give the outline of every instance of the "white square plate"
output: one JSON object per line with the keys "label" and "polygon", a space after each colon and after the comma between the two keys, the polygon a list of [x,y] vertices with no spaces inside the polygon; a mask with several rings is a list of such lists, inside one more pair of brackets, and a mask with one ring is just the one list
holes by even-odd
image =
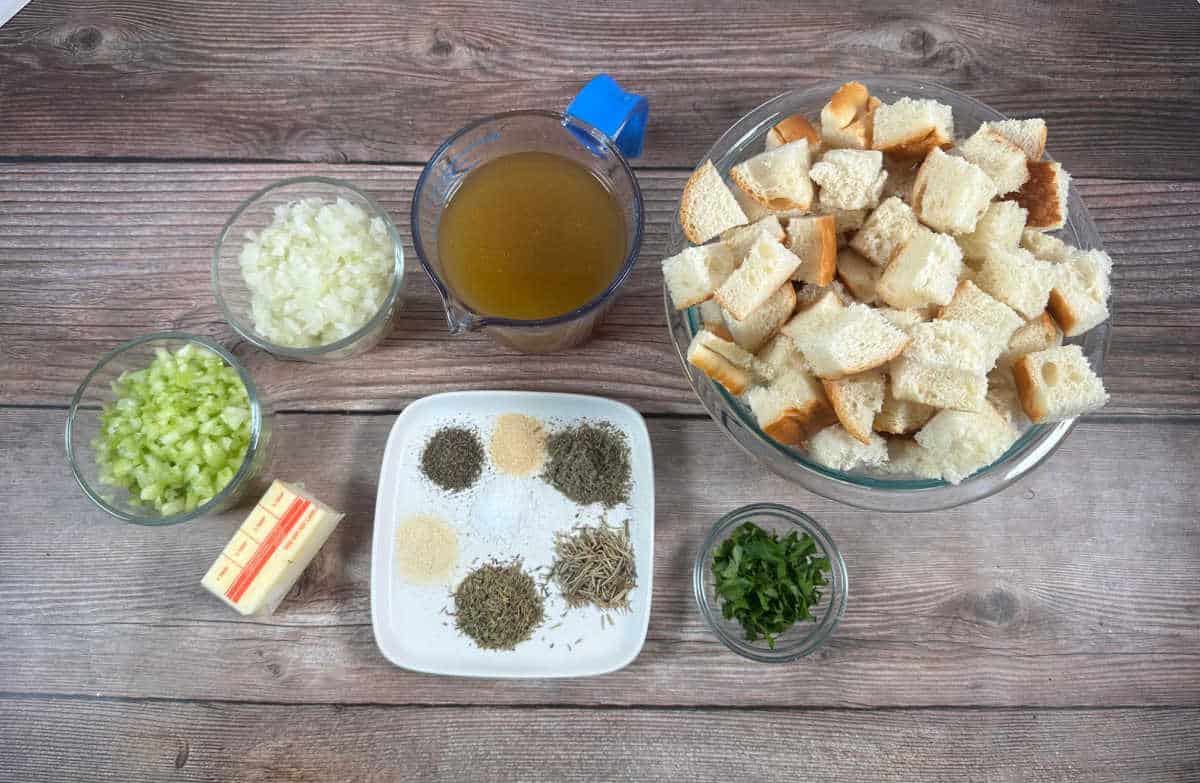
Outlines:
{"label": "white square plate", "polygon": [[[642,649],[648,627],[652,589],[654,514],[654,490],[651,446],[644,420],[632,407],[605,399],[579,395],[523,392],[468,391],[432,395],[410,404],[397,418],[388,439],[379,478],[372,552],[371,605],[374,633],[381,652],[398,667],[434,674],[503,678],[582,677],[617,671],[632,661]],[[551,566],[555,531],[605,520],[616,525],[628,520],[638,576],[628,613],[610,613],[614,624],[603,623],[601,611],[591,606],[568,610],[552,583],[544,606],[546,618],[530,639],[510,651],[482,650],[453,627],[451,591],[475,563],[521,557],[528,571]],[[630,449],[632,485],[629,503],[607,510],[596,504],[581,508],[537,477],[517,478],[499,473],[489,464],[472,490],[452,494],[433,485],[419,470],[420,453],[429,436],[445,425],[473,426],[486,446],[497,416],[518,412],[541,420],[549,432],[587,420],[608,423],[626,435]],[[437,514],[457,530],[460,557],[447,585],[419,586],[404,582],[395,571],[396,526],[406,516],[427,513]]]}

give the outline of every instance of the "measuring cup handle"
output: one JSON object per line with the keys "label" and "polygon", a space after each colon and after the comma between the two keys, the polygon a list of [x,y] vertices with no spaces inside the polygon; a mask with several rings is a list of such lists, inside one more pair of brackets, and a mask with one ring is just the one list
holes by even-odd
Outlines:
{"label": "measuring cup handle", "polygon": [[619,150],[626,158],[635,158],[641,155],[649,108],[647,100],[642,96],[623,91],[615,80],[606,74],[599,74],[585,85],[566,108],[566,114],[586,122],[612,139]]}

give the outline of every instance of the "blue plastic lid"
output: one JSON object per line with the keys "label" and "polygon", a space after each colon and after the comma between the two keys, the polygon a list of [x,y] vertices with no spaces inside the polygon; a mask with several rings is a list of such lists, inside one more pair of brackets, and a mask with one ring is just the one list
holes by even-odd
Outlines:
{"label": "blue plastic lid", "polygon": [[642,96],[625,92],[614,79],[606,74],[600,74],[587,83],[569,104],[565,113],[569,116],[582,120],[610,138],[626,158],[637,158],[642,152],[649,107],[647,100]]}

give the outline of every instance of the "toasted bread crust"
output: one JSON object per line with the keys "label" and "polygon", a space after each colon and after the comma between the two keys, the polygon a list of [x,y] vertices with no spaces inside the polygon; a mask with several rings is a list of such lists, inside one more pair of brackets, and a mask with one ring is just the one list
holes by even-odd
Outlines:
{"label": "toasted bread crust", "polygon": [[873,431],[871,427],[874,417],[873,415],[865,431],[857,426],[851,414],[848,401],[843,393],[841,384],[836,381],[823,380],[822,384],[837,419],[843,427],[853,438],[862,443],[866,444],[870,442],[870,437]]}
{"label": "toasted bread crust", "polygon": [[866,86],[858,82],[846,82],[833,93],[829,101],[828,106],[831,115],[838,121],[842,128],[846,128],[853,123],[859,111],[865,107],[869,99],[869,92]]}
{"label": "toasted bread crust", "polygon": [[680,202],[679,213],[681,225],[688,240],[694,244],[702,244],[710,238],[692,218],[691,211],[694,200],[699,198],[697,191],[703,178],[710,169],[720,177],[710,159],[703,164],[692,173],[684,187]]}
{"label": "toasted bread crust", "polygon": [[1058,184],[1059,169],[1053,161],[1028,161],[1029,178],[1013,197],[1017,204],[1028,211],[1026,227],[1040,229],[1054,229],[1062,226],[1065,220],[1063,205],[1059,203]]}
{"label": "toasted bread crust", "polygon": [[785,198],[770,198],[755,190],[753,183],[745,176],[742,171],[735,167],[729,171],[730,178],[738,189],[756,203],[773,211],[778,212],[790,210],[808,210],[811,206],[811,200],[807,203],[798,202]]}
{"label": "toasted bread crust", "polygon": [[881,360],[868,362],[858,366],[853,366],[848,368],[839,375],[829,377],[828,380],[837,380],[881,367],[892,361],[899,356],[908,348],[912,341],[911,336],[905,334],[905,339],[894,352]]}
{"label": "toasted bread crust", "polygon": [[732,394],[739,395],[751,384],[751,378],[749,372],[737,366],[711,349],[699,345],[688,359],[689,363],[701,370],[706,376],[722,385]]}
{"label": "toasted bread crust", "polygon": [[921,158],[925,156],[936,146],[944,150],[952,146],[953,140],[949,138],[937,128],[932,128],[917,133],[887,147],[877,148],[882,151],[897,158]]}
{"label": "toasted bread crust", "polygon": [[[828,286],[833,280],[836,274],[837,241],[836,222],[832,215],[824,215],[813,218],[820,243],[820,255],[816,258],[816,275],[811,279],[804,278],[800,281],[820,287]],[[802,257],[801,269],[808,271],[810,260]]]}
{"label": "toasted bread crust", "polygon": [[1050,293],[1047,305],[1047,309],[1064,333],[1072,332],[1078,323],[1078,319],[1066,298],[1054,287]]}
{"label": "toasted bread crust", "polygon": [[773,421],[762,427],[764,433],[784,445],[797,446],[804,446],[813,434],[835,422],[837,418],[830,406],[824,400],[810,400],[801,407],[790,408]]}
{"label": "toasted bread crust", "polygon": [[1027,356],[1023,356],[1013,363],[1012,371],[1018,394],[1022,407],[1029,419],[1035,423],[1040,422],[1049,412],[1042,406],[1038,406],[1036,393],[1037,383],[1032,365]]}
{"label": "toasted bread crust", "polygon": [[821,142],[821,136],[815,127],[802,115],[796,114],[783,119],[772,128],[768,134],[776,144],[781,145],[801,139],[807,139],[811,150],[817,148]]}

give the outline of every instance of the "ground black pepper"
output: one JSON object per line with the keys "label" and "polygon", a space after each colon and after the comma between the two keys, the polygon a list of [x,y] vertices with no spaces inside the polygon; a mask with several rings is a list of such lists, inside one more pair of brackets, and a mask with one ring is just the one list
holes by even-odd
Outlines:
{"label": "ground black pepper", "polygon": [[451,491],[460,491],[468,488],[476,482],[481,474],[484,461],[484,449],[476,433],[466,427],[445,427],[434,433],[424,447],[421,456],[421,469],[425,476],[442,488]]}
{"label": "ground black pepper", "polygon": [[548,464],[542,478],[570,499],[583,506],[597,502],[608,508],[628,501],[631,487],[630,451],[624,435],[609,424],[596,425],[586,423],[552,434],[547,442]]}

